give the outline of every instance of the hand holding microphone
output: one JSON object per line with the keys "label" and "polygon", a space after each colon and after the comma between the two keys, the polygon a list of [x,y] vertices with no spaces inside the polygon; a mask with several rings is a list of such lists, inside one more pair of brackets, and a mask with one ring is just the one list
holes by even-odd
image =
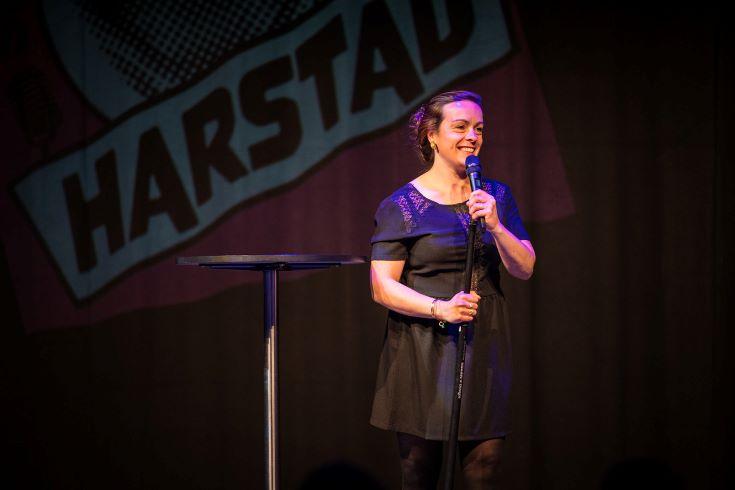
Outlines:
{"label": "hand holding microphone", "polygon": [[474,155],[470,155],[465,159],[466,172],[470,182],[472,192],[467,203],[470,215],[473,220],[480,220],[481,225],[487,230],[492,232],[499,225],[495,199],[489,194],[482,189],[481,174],[481,168],[479,158]]}

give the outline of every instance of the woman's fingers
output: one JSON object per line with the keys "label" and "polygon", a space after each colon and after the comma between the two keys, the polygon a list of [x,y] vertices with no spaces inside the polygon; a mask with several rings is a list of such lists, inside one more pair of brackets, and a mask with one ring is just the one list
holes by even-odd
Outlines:
{"label": "woman's fingers", "polygon": [[472,321],[477,314],[479,296],[474,292],[470,294],[460,293],[456,299],[455,305],[456,309],[455,310],[458,317],[458,321]]}
{"label": "woman's fingers", "polygon": [[477,314],[480,296],[474,291],[467,293],[461,291],[445,304],[449,307],[446,310],[447,321],[453,323],[471,321]]}
{"label": "woman's fingers", "polygon": [[480,190],[475,190],[470,196],[467,202],[468,208],[473,219],[495,214],[495,199],[484,191]]}
{"label": "woman's fingers", "polygon": [[476,293],[474,294],[464,294],[461,299],[464,301],[464,305],[466,306],[475,305],[479,302],[480,298]]}
{"label": "woman's fingers", "polygon": [[495,202],[481,202],[473,205],[469,207],[469,211],[471,215],[479,215],[483,216],[488,215],[492,215],[495,211]]}

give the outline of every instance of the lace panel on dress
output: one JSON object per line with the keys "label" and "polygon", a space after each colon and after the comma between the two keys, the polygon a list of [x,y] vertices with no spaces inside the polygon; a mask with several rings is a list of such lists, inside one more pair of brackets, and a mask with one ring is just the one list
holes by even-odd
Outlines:
{"label": "lace panel on dress", "polygon": [[421,216],[431,207],[432,203],[419,192],[415,189],[411,189],[405,194],[398,195],[393,200],[400,209],[404,223],[404,229],[406,233],[410,233],[417,227],[417,219]]}

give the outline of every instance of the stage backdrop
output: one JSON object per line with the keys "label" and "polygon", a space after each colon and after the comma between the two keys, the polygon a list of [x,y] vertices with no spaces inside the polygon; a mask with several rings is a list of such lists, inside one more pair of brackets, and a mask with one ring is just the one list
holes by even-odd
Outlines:
{"label": "stage backdrop", "polygon": [[[683,14],[649,24],[631,22],[636,12],[559,11],[497,0],[248,1],[226,2],[46,0],[12,6],[2,22],[0,215],[3,252],[4,362],[7,366],[8,454],[13,476],[33,488],[259,488],[263,485],[262,294],[258,273],[202,270],[174,265],[178,256],[271,253],[369,254],[375,207],[386,196],[422,170],[406,139],[409,113],[441,90],[468,89],[483,95],[487,136],[481,156],[485,175],[510,184],[539,254],[537,273],[528,284],[505,277],[515,331],[516,430],[509,442],[505,480],[509,488],[589,488],[600,483],[614,463],[644,455],[644,466],[714,487],[723,473],[722,440],[711,425],[725,417],[718,410],[723,335],[714,260],[721,256],[722,179],[720,136],[728,125],[712,101],[724,103],[722,52],[712,11],[691,20],[691,42],[679,44],[676,58],[665,49]],[[318,272],[281,274],[281,435],[283,488],[318,488],[318,472],[347,475],[382,488],[398,488],[397,454],[392,436],[367,425],[386,311],[370,301],[367,265]],[[672,82],[667,72],[681,60],[687,68]],[[687,328],[704,325],[693,339]],[[651,40],[642,51],[632,44]]]}

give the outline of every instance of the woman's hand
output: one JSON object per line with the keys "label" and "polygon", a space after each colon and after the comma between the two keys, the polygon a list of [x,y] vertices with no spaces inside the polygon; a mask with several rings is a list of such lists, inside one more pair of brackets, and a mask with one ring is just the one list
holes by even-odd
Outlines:
{"label": "woman's hand", "polygon": [[484,218],[486,230],[492,234],[503,264],[512,276],[525,280],[530,278],[533,272],[536,258],[534,250],[529,240],[520,240],[499,221],[495,198],[484,191],[479,189],[470,193],[470,198],[467,203],[472,219]]}
{"label": "woman's hand", "polygon": [[473,291],[468,294],[461,291],[447,301],[440,300],[436,302],[436,306],[435,315],[437,319],[451,323],[471,322],[477,314],[480,297]]}
{"label": "woman's hand", "polygon": [[477,189],[470,194],[470,197],[467,203],[470,215],[473,220],[484,218],[486,229],[491,232],[497,228],[499,224],[499,219],[497,213],[496,202],[493,196],[489,195],[485,190]]}

